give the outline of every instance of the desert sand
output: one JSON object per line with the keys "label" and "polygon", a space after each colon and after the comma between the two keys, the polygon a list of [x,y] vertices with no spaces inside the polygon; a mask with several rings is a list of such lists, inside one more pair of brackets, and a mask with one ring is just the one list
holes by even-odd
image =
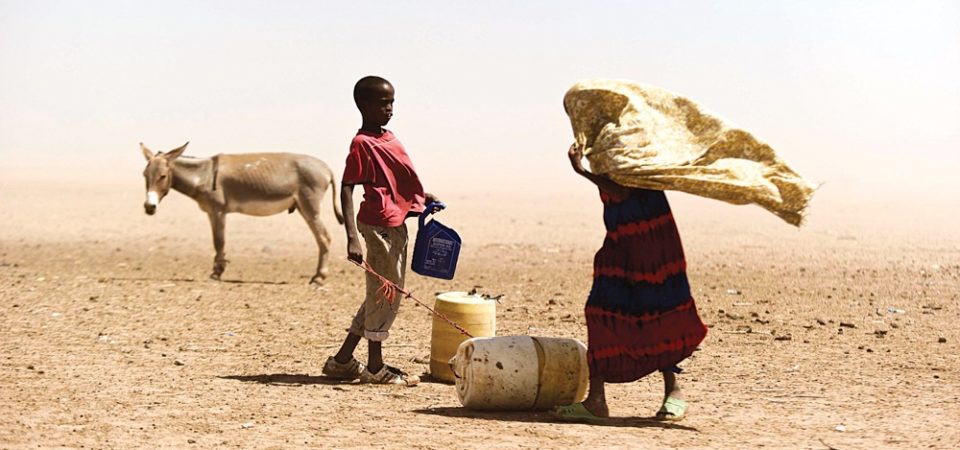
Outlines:
{"label": "desert sand", "polygon": [[[806,226],[798,230],[753,206],[732,206],[679,194],[669,194],[685,245],[690,282],[709,334],[695,355],[683,363],[681,383],[692,405],[687,418],[677,424],[652,421],[663,391],[658,376],[608,388],[612,420],[606,425],[556,423],[546,412],[477,412],[461,409],[452,385],[424,382],[414,387],[384,387],[337,383],[319,375],[324,358],[335,352],[362,294],[362,274],[345,260],[345,239],[325,198],[324,219],[334,235],[332,276],[321,290],[307,285],[317,257],[312,237],[298,214],[259,218],[231,215],[227,222],[227,269],[222,282],[208,281],[213,252],[206,218],[187,197],[171,192],[152,218],[142,213],[143,189],[138,173],[116,182],[0,180],[0,448],[685,448],[774,448],[799,449],[958,448],[960,433],[953,424],[960,415],[960,326],[960,234],[949,209],[951,198],[920,203],[907,197],[862,202],[827,184],[815,198]],[[471,289],[505,295],[497,310],[498,333],[587,338],[581,310],[591,283],[592,256],[603,237],[597,194],[571,176],[566,191],[515,196],[478,189],[468,192],[439,192],[451,207],[437,218],[458,230],[466,241],[456,279],[450,282],[410,275],[408,285],[419,298],[432,302],[435,292]],[[383,351],[388,362],[417,374],[428,370],[431,315],[407,301]]]}

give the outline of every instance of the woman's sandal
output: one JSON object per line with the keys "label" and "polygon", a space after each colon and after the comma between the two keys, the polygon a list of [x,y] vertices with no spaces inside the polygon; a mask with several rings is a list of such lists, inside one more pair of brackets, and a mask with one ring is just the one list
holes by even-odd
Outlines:
{"label": "woman's sandal", "polygon": [[656,413],[656,417],[658,420],[669,421],[678,421],[684,418],[685,415],[688,408],[688,403],[683,400],[668,396],[664,400],[660,410]]}
{"label": "woman's sandal", "polygon": [[591,412],[581,403],[573,403],[575,404],[560,406],[556,406],[551,412],[552,416],[563,421],[595,423],[595,424],[607,422],[608,418],[595,415]]}

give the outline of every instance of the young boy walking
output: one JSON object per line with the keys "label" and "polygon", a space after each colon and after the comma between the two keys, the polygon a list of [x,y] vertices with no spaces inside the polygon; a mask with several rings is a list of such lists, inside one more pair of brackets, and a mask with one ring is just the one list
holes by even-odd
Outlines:
{"label": "young boy walking", "polygon": [[[355,102],[362,116],[362,126],[351,143],[342,179],[341,202],[345,219],[348,259],[362,264],[364,257],[359,236],[363,237],[366,247],[366,262],[380,275],[403,287],[406,269],[408,235],[404,219],[422,212],[427,204],[437,200],[435,196],[425,192],[404,147],[392,132],[383,128],[392,117],[395,90],[391,83],[381,77],[367,76],[357,81],[353,93]],[[403,372],[384,363],[382,356],[382,343],[388,336],[399,307],[400,296],[391,303],[379,292],[382,282],[368,273],[366,277],[366,294],[338,353],[327,360],[321,372],[328,377],[342,379],[360,379],[360,383],[389,384],[404,384],[409,381]],[[369,356],[366,367],[352,356],[361,338],[368,339]],[[353,193],[355,185],[364,185],[364,196],[358,212],[354,216]]]}

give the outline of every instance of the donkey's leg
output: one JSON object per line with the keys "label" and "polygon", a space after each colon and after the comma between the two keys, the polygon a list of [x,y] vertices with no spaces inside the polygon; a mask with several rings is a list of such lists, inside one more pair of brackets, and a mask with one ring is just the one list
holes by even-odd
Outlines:
{"label": "donkey's leg", "polygon": [[297,207],[309,227],[313,233],[318,246],[318,263],[315,275],[310,280],[310,284],[322,284],[323,280],[328,276],[329,272],[327,265],[329,254],[329,247],[332,241],[329,233],[325,226],[320,219],[319,206],[323,192],[319,193],[311,189],[303,188],[297,198]]}
{"label": "donkey's leg", "polygon": [[210,278],[214,280],[220,280],[221,275],[225,269],[226,262],[224,251],[225,217],[225,213],[219,212],[211,212],[208,214],[211,225],[213,237],[213,241],[216,253],[212,272]]}

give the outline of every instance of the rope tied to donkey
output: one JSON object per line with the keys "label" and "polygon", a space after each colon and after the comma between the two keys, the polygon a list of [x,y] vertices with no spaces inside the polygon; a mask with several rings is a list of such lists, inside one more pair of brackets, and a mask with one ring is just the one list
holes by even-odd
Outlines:
{"label": "rope tied to donkey", "polygon": [[411,292],[405,290],[392,281],[379,274],[365,261],[361,263],[347,259],[352,263],[361,268],[379,280],[381,285],[377,292],[392,306],[396,300],[398,295],[402,294],[404,298],[408,298],[425,308],[436,317],[444,321],[469,338],[475,337],[462,327],[444,315],[413,296]]}

